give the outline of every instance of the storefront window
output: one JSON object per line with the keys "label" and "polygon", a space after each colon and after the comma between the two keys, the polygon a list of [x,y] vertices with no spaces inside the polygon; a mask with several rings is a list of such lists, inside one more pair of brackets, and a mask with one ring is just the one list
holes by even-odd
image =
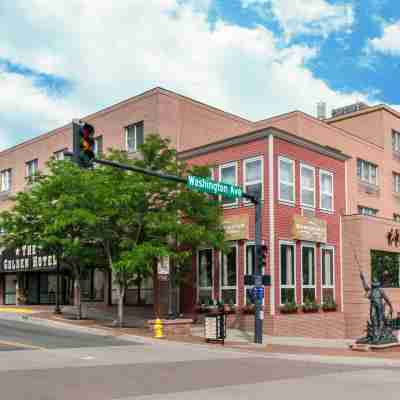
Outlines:
{"label": "storefront window", "polygon": [[206,304],[213,299],[213,253],[212,249],[206,249],[198,251],[198,299],[200,303]]}
{"label": "storefront window", "polygon": [[323,247],[321,249],[321,257],[322,279],[322,302],[325,303],[333,302],[335,298],[334,291],[335,280],[334,277],[334,252],[333,248]]}
{"label": "storefront window", "polygon": [[[253,244],[248,244],[246,247],[246,262],[245,275],[253,275],[255,271],[255,245]],[[253,287],[248,285],[245,288],[246,300],[246,304],[251,304],[253,303],[252,298],[250,295],[249,290]]]}
{"label": "storefront window", "polygon": [[296,303],[295,294],[295,245],[291,243],[281,243],[280,246],[280,297],[281,305],[289,303]]}
{"label": "storefront window", "polygon": [[400,254],[382,251],[372,250],[371,253],[371,266],[372,278],[379,281],[383,287],[394,288],[400,288],[400,281],[399,277],[400,271],[399,267],[400,259]]}
{"label": "storefront window", "polygon": [[221,273],[221,280],[220,278],[221,286],[221,299],[224,303],[231,304],[236,304],[237,280],[237,250],[236,246],[232,246],[227,254],[222,254],[221,267],[220,269]]}
{"label": "storefront window", "polygon": [[17,276],[14,274],[8,274],[6,275],[5,276],[5,304],[8,305],[12,305],[16,304],[16,288]]}
{"label": "storefront window", "polygon": [[315,248],[307,245],[303,245],[302,248],[302,299],[303,303],[307,302],[311,302],[315,301]]}

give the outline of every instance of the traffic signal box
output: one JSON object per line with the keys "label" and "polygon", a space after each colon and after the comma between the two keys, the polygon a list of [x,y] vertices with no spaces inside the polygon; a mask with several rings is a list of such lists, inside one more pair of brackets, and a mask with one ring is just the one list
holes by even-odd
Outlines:
{"label": "traffic signal box", "polygon": [[73,139],[74,161],[82,168],[90,168],[93,163],[93,159],[95,158],[94,149],[95,142],[94,139],[95,130],[93,126],[87,123],[83,122],[77,122],[73,121]]}

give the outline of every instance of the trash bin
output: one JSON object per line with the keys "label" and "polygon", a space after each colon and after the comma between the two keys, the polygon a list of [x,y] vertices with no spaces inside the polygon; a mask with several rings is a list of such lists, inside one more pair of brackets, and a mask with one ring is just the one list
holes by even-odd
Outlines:
{"label": "trash bin", "polygon": [[226,323],[227,315],[223,312],[215,314],[210,315],[206,315],[204,319],[204,335],[206,342],[220,342],[223,344],[226,337]]}

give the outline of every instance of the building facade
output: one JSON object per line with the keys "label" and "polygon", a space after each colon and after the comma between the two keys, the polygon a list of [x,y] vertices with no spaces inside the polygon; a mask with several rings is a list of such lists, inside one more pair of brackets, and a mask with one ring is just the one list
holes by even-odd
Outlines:
{"label": "building facade", "polygon": [[[121,149],[134,154],[138,146],[149,133],[157,133],[171,141],[171,145],[182,153],[208,144],[210,153],[217,154],[211,145],[229,138],[237,138],[246,133],[270,129],[285,132],[303,143],[317,143],[326,150],[337,149],[352,157],[344,162],[344,205],[339,209],[335,206],[335,212],[342,215],[343,265],[342,297],[337,297],[343,311],[347,338],[362,335],[368,314],[368,302],[365,298],[359,277],[360,268],[369,279],[373,274],[383,278],[397,310],[400,299],[399,276],[400,228],[400,114],[385,105],[358,108],[350,107],[328,119],[320,120],[299,111],[295,111],[259,121],[250,121],[161,88],[156,88],[85,117],[78,116],[96,127],[96,149],[100,154],[110,148]],[[64,149],[72,149],[72,126],[69,124],[0,152],[0,211],[12,208],[11,195],[26,188],[28,178],[38,170],[44,171],[49,158],[62,158]],[[30,249],[28,243],[25,249],[19,249],[17,254],[5,254],[0,269],[0,302],[18,303],[18,298],[31,304],[53,302],[56,266],[51,254],[41,254],[40,249]],[[83,281],[83,293],[85,298],[110,304],[116,298],[110,274],[96,271]],[[60,290],[65,303],[73,302],[73,283],[68,271],[59,265],[63,275]],[[281,225],[290,227],[289,215],[297,206],[283,206],[278,202],[275,206],[275,217],[281,212]],[[143,291],[143,300],[147,303],[155,302],[153,284],[149,281]],[[269,262],[279,268],[279,250],[269,244]],[[278,299],[268,294],[270,313],[277,320]],[[233,169],[228,166],[222,170],[214,169],[215,179],[219,179],[220,172],[229,177]],[[266,239],[281,235],[278,221],[273,232],[265,231]],[[266,153],[263,168],[267,179],[271,170],[269,163],[271,158]],[[138,292],[132,287],[127,294],[128,303],[134,303]],[[264,230],[272,227],[268,208],[265,212]],[[225,214],[237,214],[238,208],[225,206]],[[297,279],[295,291],[296,301],[302,290]],[[243,166],[237,166],[238,181],[242,180]],[[295,173],[297,185],[301,171],[313,171],[304,167]],[[241,288],[237,293],[239,304],[245,298]],[[242,160],[238,154],[223,162]],[[316,288],[317,301],[321,299],[321,289]],[[239,246],[237,252],[245,253],[245,249]],[[251,206],[239,207],[251,212]],[[279,187],[274,187],[274,196],[279,192]],[[324,214],[322,219],[331,218],[330,214]],[[317,319],[321,313],[309,316]]]}
{"label": "building facade", "polygon": [[[270,273],[272,286],[266,287],[264,302],[264,329],[267,334],[287,336],[292,335],[333,338],[345,337],[345,330],[342,295],[342,276],[341,219],[345,212],[345,163],[349,158],[342,153],[299,138],[286,132],[271,127],[180,153],[180,157],[192,164],[213,165],[212,172],[213,179],[240,186],[248,193],[260,193],[263,200],[262,217],[262,242],[269,249],[265,273]],[[252,324],[252,318],[242,312],[252,301],[243,277],[254,272],[255,249],[254,242],[255,210],[253,205],[244,199],[220,199],[223,203],[223,215],[230,253],[223,254],[213,249],[199,249],[194,258],[193,269],[193,286],[183,288],[183,310],[188,313],[201,309],[202,304],[218,301],[235,305],[243,324]],[[336,304],[336,310],[323,311],[322,307],[309,314],[302,306],[308,303],[314,303],[319,305]],[[297,305],[298,311],[288,315],[287,305]]]}

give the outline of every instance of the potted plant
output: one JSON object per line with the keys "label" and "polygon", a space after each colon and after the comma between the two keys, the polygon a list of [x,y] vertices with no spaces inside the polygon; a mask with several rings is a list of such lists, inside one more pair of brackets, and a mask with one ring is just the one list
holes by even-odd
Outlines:
{"label": "potted plant", "polygon": [[242,312],[245,314],[254,314],[255,312],[255,304],[251,303],[252,304],[245,304],[242,308]]}
{"label": "potted plant", "polygon": [[328,301],[324,302],[322,305],[323,312],[324,311],[335,311],[337,310],[337,306],[336,302],[332,299],[328,299]]}
{"label": "potted plant", "polygon": [[281,306],[280,307],[280,312],[284,314],[286,314],[297,313],[298,309],[298,307],[296,303],[294,302],[290,302],[286,303]]}
{"label": "potted plant", "polygon": [[218,303],[213,301],[214,300],[210,299],[209,300],[207,307],[206,307],[209,314],[214,314],[218,312]]}
{"label": "potted plant", "polygon": [[302,307],[303,312],[307,313],[308,312],[318,312],[320,305],[315,302],[315,300],[306,299]]}

